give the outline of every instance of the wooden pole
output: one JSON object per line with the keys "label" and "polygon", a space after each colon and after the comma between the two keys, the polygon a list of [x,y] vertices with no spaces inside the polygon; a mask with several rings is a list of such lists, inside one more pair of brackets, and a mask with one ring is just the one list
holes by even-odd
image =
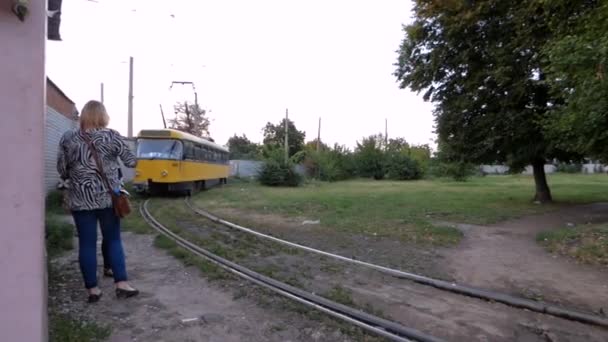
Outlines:
{"label": "wooden pole", "polygon": [[385,146],[389,145],[388,144],[388,129],[387,120],[385,117]]}
{"label": "wooden pole", "polygon": [[317,152],[320,152],[321,140],[320,142],[321,125],[321,117],[319,117],[318,131],[317,144],[316,149],[317,147]]}
{"label": "wooden pole", "polygon": [[128,137],[131,138],[133,137],[133,57],[130,57],[129,64],[129,84],[128,107]]}
{"label": "wooden pole", "polygon": [[286,109],[285,124],[285,162],[287,163],[289,159],[289,151],[288,132],[289,134],[288,125],[288,109]]}

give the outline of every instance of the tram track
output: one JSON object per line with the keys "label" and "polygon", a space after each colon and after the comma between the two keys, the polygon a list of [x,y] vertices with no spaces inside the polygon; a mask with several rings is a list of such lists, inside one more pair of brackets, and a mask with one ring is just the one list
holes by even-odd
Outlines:
{"label": "tram track", "polygon": [[177,234],[162,224],[152,216],[148,209],[149,199],[140,204],[139,209],[141,216],[151,227],[183,248],[194,254],[207,260],[225,270],[241,278],[245,279],[271,291],[304,305],[324,313],[330,316],[356,326],[366,331],[386,338],[393,341],[411,341],[438,342],[444,340],[423,333],[395,322],[370,314],[343,304],[338,303],[279,281],[251,270],[243,266],[223,258],[209,251]]}
{"label": "tram track", "polygon": [[297,249],[372,269],[397,278],[409,280],[422,285],[433,287],[440,290],[487,301],[501,303],[519,309],[527,310],[585,324],[597,326],[603,329],[608,328],[608,319],[591,313],[587,313],[538,301],[531,300],[503,293],[445,281],[374,264],[367,262],[320,250],[275,237],[219,218],[210,213],[195,206],[186,197],[185,204],[192,212],[220,225],[254,236],[286,246]]}

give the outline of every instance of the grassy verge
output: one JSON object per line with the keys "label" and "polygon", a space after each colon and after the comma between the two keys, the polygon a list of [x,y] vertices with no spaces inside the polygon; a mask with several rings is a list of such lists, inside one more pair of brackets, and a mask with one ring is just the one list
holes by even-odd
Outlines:
{"label": "grassy verge", "polygon": [[226,279],[230,276],[226,272],[219,267],[201,257],[197,256],[176,244],[174,241],[162,235],[157,235],[154,241],[154,246],[166,250],[171,255],[182,262],[186,266],[195,266],[210,280]]}
{"label": "grassy verge", "polygon": [[537,242],[544,246],[549,252],[563,255],[571,257],[583,263],[608,266],[608,224],[601,225],[593,225],[565,228],[548,232],[542,232],[537,237]]}
{"label": "grassy verge", "polygon": [[81,342],[85,341],[90,342],[104,341],[108,339],[111,333],[110,328],[92,323],[88,323],[76,320],[65,314],[51,314],[49,317],[49,341],[54,342]]}
{"label": "grassy verge", "polygon": [[[537,205],[531,202],[534,187],[532,176],[491,176],[475,178],[463,183],[438,180],[427,180],[403,182],[359,180],[331,183],[312,182],[301,188],[273,188],[261,186],[255,183],[237,182],[202,193],[195,198],[196,204],[210,210],[236,209],[236,212],[295,217],[314,220],[319,219],[323,228],[356,233],[374,233],[416,242],[436,244],[450,244],[459,241],[460,234],[452,228],[437,226],[432,222],[445,221],[479,224],[486,224],[524,215],[557,209],[559,205]],[[608,185],[606,175],[567,175],[555,174],[548,177],[557,203],[580,203],[608,201]]]}

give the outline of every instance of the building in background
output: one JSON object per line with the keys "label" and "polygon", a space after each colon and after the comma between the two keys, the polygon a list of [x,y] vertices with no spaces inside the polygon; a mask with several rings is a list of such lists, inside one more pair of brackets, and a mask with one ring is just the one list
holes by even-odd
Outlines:
{"label": "building in background", "polygon": [[74,102],[54,83],[47,77],[46,82],[47,87],[46,96],[45,145],[44,175],[45,187],[47,192],[56,188],[59,178],[56,167],[59,143],[62,136],[66,131],[76,128],[78,123],[78,111]]}

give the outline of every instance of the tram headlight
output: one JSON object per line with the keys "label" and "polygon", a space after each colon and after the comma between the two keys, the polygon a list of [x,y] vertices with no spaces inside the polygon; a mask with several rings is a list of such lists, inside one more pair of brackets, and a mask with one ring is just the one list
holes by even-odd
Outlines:
{"label": "tram headlight", "polygon": [[166,177],[168,174],[169,173],[165,170],[163,170],[162,172],[161,170],[161,175],[162,177]]}

